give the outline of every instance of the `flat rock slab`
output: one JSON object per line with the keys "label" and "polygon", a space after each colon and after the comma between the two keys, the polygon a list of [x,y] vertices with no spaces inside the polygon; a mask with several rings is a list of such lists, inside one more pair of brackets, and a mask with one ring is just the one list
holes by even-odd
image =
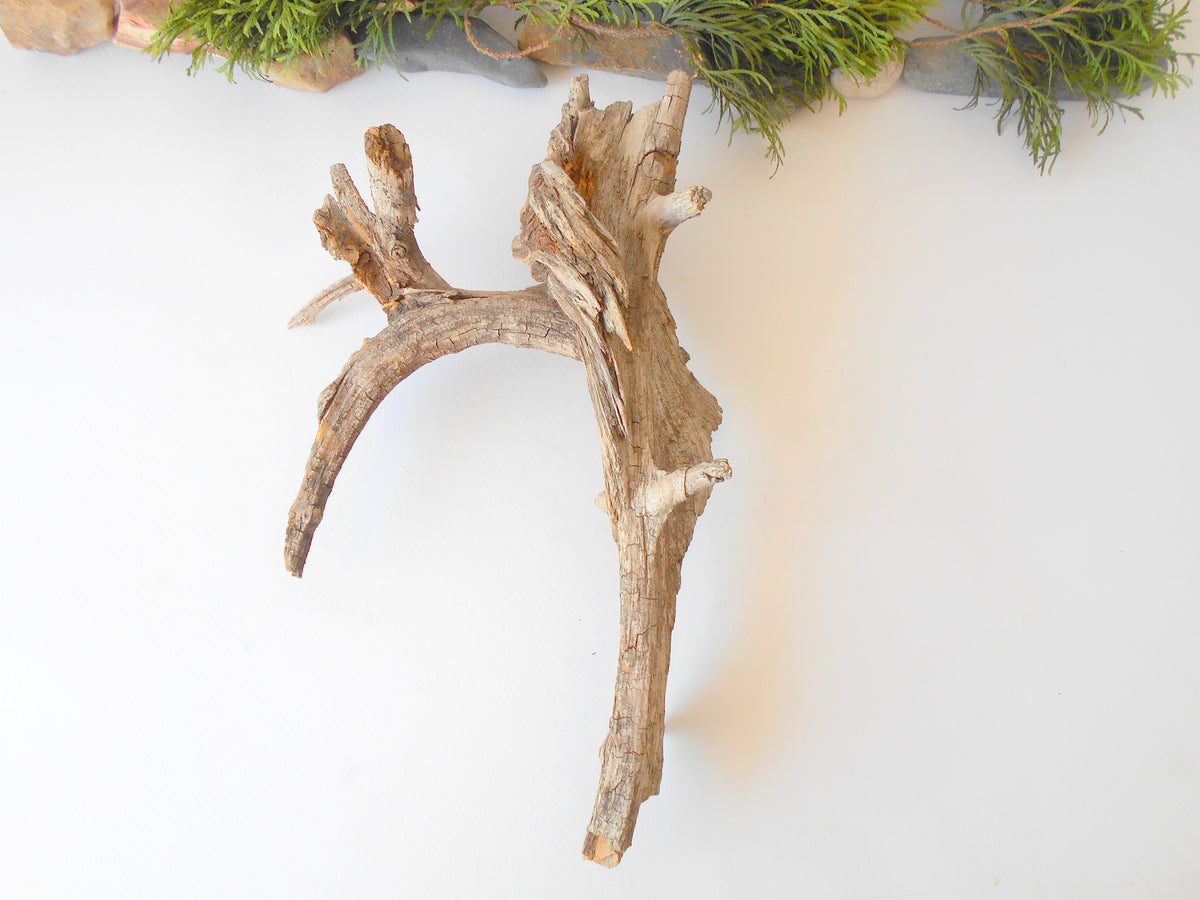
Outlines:
{"label": "flat rock slab", "polygon": [[[902,76],[904,83],[918,90],[927,92],[969,96],[973,94],[978,67],[974,59],[957,44],[940,38],[927,38],[912,41],[907,53]],[[1075,89],[1051,83],[1051,95],[1055,100],[1064,101],[1084,99]],[[988,79],[979,94],[984,97],[999,97],[1002,93],[995,83]]]}
{"label": "flat rock slab", "polygon": [[641,31],[631,27],[626,34],[591,34],[583,46],[565,34],[558,35],[554,26],[526,21],[518,32],[518,44],[523,50],[538,48],[530,54],[534,58],[555,65],[573,65],[664,81],[672,70],[682,70],[691,75],[695,75],[695,68],[684,43],[678,36],[650,28]]}
{"label": "flat rock slab", "polygon": [[495,58],[479,51],[469,40],[464,30],[449,17],[445,17],[435,26],[431,19],[414,15],[411,20],[403,15],[395,15],[391,23],[391,44],[377,59],[403,72],[445,71],[479,75],[509,86],[523,88],[544,86],[548,80],[537,64],[527,58],[504,58],[505,54],[513,53],[515,48],[497,32],[481,20],[471,17],[471,30],[477,42],[499,58]]}
{"label": "flat rock slab", "polygon": [[88,47],[109,41],[115,32],[115,12],[112,0],[0,0],[0,27],[11,44],[16,48],[46,51],[69,56]]}

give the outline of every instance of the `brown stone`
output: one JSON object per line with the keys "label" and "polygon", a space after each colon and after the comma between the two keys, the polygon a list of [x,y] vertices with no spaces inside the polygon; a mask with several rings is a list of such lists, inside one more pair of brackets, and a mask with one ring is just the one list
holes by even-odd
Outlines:
{"label": "brown stone", "polygon": [[527,21],[521,27],[518,33],[518,44],[523,51],[549,41],[548,45],[529,54],[535,59],[555,65],[576,65],[588,68],[614,71],[624,74],[663,80],[674,70],[683,70],[692,75],[695,69],[685,45],[678,36],[654,25],[639,29],[631,28],[622,34],[592,33],[583,47],[566,34],[555,37],[555,26]]}
{"label": "brown stone", "polygon": [[[171,0],[119,0],[119,14],[113,42],[119,46],[135,49],[143,49],[150,44],[156,31],[168,14]],[[170,48],[171,52],[191,53],[199,43],[181,38],[172,42]]]}
{"label": "brown stone", "polygon": [[0,27],[11,44],[16,48],[47,51],[63,55],[70,55],[88,47],[108,41],[115,31],[115,14],[112,0],[0,0]]}
{"label": "brown stone", "polygon": [[268,72],[271,82],[290,89],[313,92],[326,92],[337,85],[361,75],[364,69],[356,63],[356,56],[352,43],[344,36],[338,36],[327,47],[324,59],[306,55],[287,63],[275,63],[269,67]]}
{"label": "brown stone", "polygon": [[[328,48],[327,55],[323,60],[307,54],[285,64],[272,64],[267,71],[273,83],[292,89],[315,92],[323,92],[362,73],[362,68],[357,66],[353,46],[345,36],[338,36]],[[121,46],[136,49],[143,49],[150,44],[156,31],[168,14],[171,0],[120,0],[120,13],[113,42]],[[180,38],[174,41],[169,49],[173,52],[191,53],[199,43]]]}

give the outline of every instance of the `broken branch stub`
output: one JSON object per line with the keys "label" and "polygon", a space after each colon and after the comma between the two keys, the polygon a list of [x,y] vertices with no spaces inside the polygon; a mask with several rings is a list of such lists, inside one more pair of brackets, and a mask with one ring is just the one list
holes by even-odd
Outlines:
{"label": "broken branch stub", "polygon": [[675,171],[690,88],[690,76],[678,71],[670,76],[663,100],[636,111],[625,101],[598,110],[590,100],[586,75],[575,79],[544,160],[533,168],[513,255],[529,264],[537,283],[521,292],[463,291],[450,287],[425,260],[413,233],[417,209],[409,150],[400,132],[390,125],[369,130],[366,143],[374,211],[369,209],[342,166],[333,167],[334,192],[313,217],[327,251],[350,264],[354,274],[323,291],[289,323],[306,325],[327,305],[361,288],[376,296],[389,324],[352,356],[340,376],[320,395],[319,428],[289,521],[285,555],[287,568],[299,577],[339,469],[372,412],[392,388],[426,362],[483,343],[495,342],[555,352],[582,361],[600,432],[605,487],[599,503],[611,520],[620,564],[620,641],[613,711],[602,754],[599,790],[583,847],[584,857],[611,867],[629,847],[641,802],[658,792],[661,777],[666,681],[682,560],[713,484],[731,477],[729,464],[711,457],[711,435],[722,417],[716,399],[692,376],[656,273],[667,237],[678,224],[698,214],[711,196],[704,187],[674,192]]}

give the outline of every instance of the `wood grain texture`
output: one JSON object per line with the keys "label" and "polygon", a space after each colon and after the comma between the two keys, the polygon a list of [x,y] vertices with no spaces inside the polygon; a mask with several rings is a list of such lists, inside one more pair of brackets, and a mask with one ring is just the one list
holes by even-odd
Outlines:
{"label": "wood grain texture", "polygon": [[369,209],[342,166],[333,168],[334,192],[313,217],[328,252],[351,265],[354,282],[344,279],[319,294],[291,323],[306,324],[325,306],[361,287],[375,296],[388,317],[388,326],[353,355],[318,403],[320,426],[289,521],[285,557],[288,570],[299,576],[338,471],[373,410],[398,383],[427,362],[480,343],[498,342],[571,356],[582,361],[599,428],[605,487],[599,504],[611,519],[620,565],[620,640],[613,710],[602,752],[600,782],[583,849],[584,857],[611,867],[629,847],[641,803],[657,792],[661,781],[666,682],[682,561],[711,488],[731,475],[729,463],[711,457],[711,433],[720,425],[720,407],[689,371],[657,273],[666,238],[677,225],[700,212],[711,195],[703,187],[674,192],[681,131],[691,87],[688,74],[672,73],[661,101],[636,111],[625,101],[599,110],[590,100],[586,75],[576,78],[544,160],[533,168],[513,255],[529,264],[537,284],[518,292],[475,292],[452,289],[425,260],[413,233],[417,210],[409,149],[393,126],[370,129],[366,141],[374,211]]}

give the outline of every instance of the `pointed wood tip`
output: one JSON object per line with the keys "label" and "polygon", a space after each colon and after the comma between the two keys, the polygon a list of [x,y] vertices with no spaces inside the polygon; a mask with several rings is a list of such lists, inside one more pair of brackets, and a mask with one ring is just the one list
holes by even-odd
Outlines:
{"label": "pointed wood tip", "polygon": [[589,831],[585,839],[583,850],[583,858],[609,868],[613,868],[619,864],[623,854],[614,847],[606,837],[599,836]]}
{"label": "pointed wood tip", "polygon": [[576,111],[587,109],[593,105],[590,97],[589,80],[587,74],[579,74],[573,78],[570,86],[568,104]]}
{"label": "pointed wood tip", "polygon": [[304,559],[298,559],[290,550],[285,552],[284,562],[286,570],[294,577],[299,578],[303,577]]}
{"label": "pointed wood tip", "polygon": [[689,102],[693,79],[691,75],[685,71],[676,69],[669,74],[662,104],[658,118],[660,122],[668,122],[677,128],[681,127]]}
{"label": "pointed wood tip", "polygon": [[287,572],[297,578],[302,577],[312,537],[311,531],[307,532],[290,522],[285,542],[284,563]]}

